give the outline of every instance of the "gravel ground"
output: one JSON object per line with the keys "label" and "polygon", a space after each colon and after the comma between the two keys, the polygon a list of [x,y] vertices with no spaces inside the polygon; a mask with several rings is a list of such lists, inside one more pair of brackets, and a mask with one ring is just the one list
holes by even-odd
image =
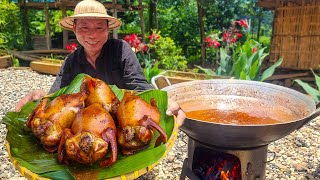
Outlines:
{"label": "gravel ground", "polygon": [[[270,144],[268,150],[276,153],[276,159],[267,164],[266,179],[277,179],[320,180],[320,117],[299,130],[294,132],[282,139]],[[17,101],[34,89],[43,89],[48,91],[54,80],[54,76],[42,75],[32,71],[29,69],[26,68],[22,69],[0,69],[0,119],[9,111],[13,111]],[[183,161],[187,155],[187,146],[186,144],[187,138],[181,131],[173,148],[165,159],[164,159],[151,171],[139,178],[140,180],[147,179],[161,179],[165,180],[170,179],[179,179],[180,174]],[[14,168],[8,157],[5,147],[4,142],[6,135],[5,125],[0,123],[0,179],[24,179]]]}

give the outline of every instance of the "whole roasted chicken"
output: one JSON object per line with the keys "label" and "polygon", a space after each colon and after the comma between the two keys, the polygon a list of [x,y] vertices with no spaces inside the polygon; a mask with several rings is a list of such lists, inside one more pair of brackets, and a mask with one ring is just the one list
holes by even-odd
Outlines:
{"label": "whole roasted chicken", "polygon": [[27,127],[31,128],[34,135],[39,138],[45,149],[49,152],[55,152],[59,144],[62,132],[65,128],[70,127],[76,115],[84,106],[84,101],[88,95],[84,91],[74,94],[67,94],[61,95],[57,97],[52,101],[48,104],[49,98],[43,98],[35,109],[33,110],[26,123]]}
{"label": "whole roasted chicken", "polygon": [[117,111],[116,116],[120,126],[120,131],[119,129],[117,135],[118,143],[121,147],[121,152],[126,155],[134,154],[135,152],[148,147],[153,135],[153,128],[157,130],[161,134],[157,139],[155,146],[161,145],[161,141],[165,143],[167,139],[166,134],[163,130],[159,125],[160,121],[160,113],[156,105],[156,101],[153,99],[151,99],[151,105],[139,97],[128,92],[124,94],[124,96],[120,103],[119,107]]}
{"label": "whole roasted chicken", "polygon": [[88,106],[94,103],[98,103],[102,105],[109,113],[114,114],[115,114],[119,105],[119,100],[111,89],[105,82],[95,78],[93,78],[89,76],[85,76],[85,77],[81,86],[81,91],[85,91],[88,92],[88,97],[85,102],[86,106]]}
{"label": "whole roasted chicken", "polygon": [[58,153],[58,157],[60,162],[68,163],[68,159],[74,160],[80,163],[87,164],[91,164],[105,157],[108,151],[109,144],[112,152],[110,157],[101,161],[100,163],[100,167],[109,166],[116,162],[117,158],[117,152],[116,129],[115,124],[113,119],[109,113],[103,108],[101,104],[95,103],[83,109],[78,113],[70,129],[65,129],[62,136],[59,146]]}

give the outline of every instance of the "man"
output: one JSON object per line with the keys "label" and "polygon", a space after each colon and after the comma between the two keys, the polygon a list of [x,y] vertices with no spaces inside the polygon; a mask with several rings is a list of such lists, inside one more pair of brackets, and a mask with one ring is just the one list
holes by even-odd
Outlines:
{"label": "man", "polygon": [[[104,81],[108,84],[114,84],[123,89],[128,89],[140,91],[147,90],[153,88],[147,82],[142,69],[136,57],[129,44],[122,40],[112,39],[108,40],[109,30],[116,28],[121,26],[121,21],[107,14],[106,10],[102,4],[95,0],[82,0],[76,7],[73,16],[63,18],[59,23],[62,28],[69,30],[73,30],[78,41],[82,46],[76,50],[66,58],[54,83],[49,92],[51,93],[70,84],[70,83],[78,74],[83,73],[87,74],[93,77],[98,78]],[[167,115],[177,115],[178,124],[181,126],[186,116],[184,112],[180,109],[179,105],[170,99],[169,100],[169,107],[167,111]],[[46,93],[42,90],[36,90],[19,101],[16,106],[16,111],[19,111],[24,104],[31,100],[36,100],[46,95]]]}

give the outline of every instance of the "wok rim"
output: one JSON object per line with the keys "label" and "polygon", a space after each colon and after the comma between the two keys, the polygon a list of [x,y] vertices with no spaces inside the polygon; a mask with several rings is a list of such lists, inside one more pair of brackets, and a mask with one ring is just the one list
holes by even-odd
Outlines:
{"label": "wok rim", "polygon": [[[254,81],[247,80],[233,79],[213,79],[209,80],[195,80],[171,85],[164,88],[162,90],[170,92],[170,90],[175,90],[178,88],[185,87],[186,85],[199,84],[220,84],[224,85],[229,84],[239,84],[252,85],[257,87],[261,87],[268,88],[289,94],[298,98],[302,101],[311,106],[312,106],[311,112],[306,116],[293,120],[287,122],[283,122],[268,124],[259,124],[245,125],[233,124],[229,124],[210,122],[202,120],[186,117],[185,121],[186,120],[193,121],[197,121],[201,123],[204,123],[212,125],[230,126],[235,127],[263,127],[270,126],[283,125],[293,123],[297,123],[297,122],[306,120],[309,117],[316,111],[316,103],[311,97],[296,90],[286,87],[266,82]],[[242,96],[245,97],[249,97],[247,96]],[[183,124],[181,127],[183,128]]]}

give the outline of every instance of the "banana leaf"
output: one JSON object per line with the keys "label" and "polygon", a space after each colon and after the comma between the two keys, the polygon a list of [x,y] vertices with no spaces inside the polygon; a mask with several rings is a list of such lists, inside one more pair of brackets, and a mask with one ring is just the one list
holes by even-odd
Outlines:
{"label": "banana leaf", "polygon": [[[39,101],[27,103],[20,112],[7,112],[2,121],[5,123],[8,130],[8,133],[6,138],[10,145],[11,156],[16,160],[24,167],[37,174],[43,177],[54,179],[88,179],[88,176],[84,176],[83,174],[91,174],[90,179],[104,179],[122,175],[133,172],[157,163],[165,153],[167,147],[163,144],[157,147],[154,147],[155,141],[159,135],[156,131],[148,148],[133,155],[129,156],[124,156],[120,153],[118,153],[118,161],[113,165],[107,168],[99,168],[98,163],[91,165],[82,165],[72,162],[68,165],[60,164],[57,159],[57,153],[49,153],[45,151],[40,142],[32,133],[31,129],[26,126],[26,122],[30,114],[39,102]],[[151,90],[136,94],[149,103],[151,98],[156,98],[158,108],[161,113],[160,125],[166,133],[168,138],[171,136],[174,126],[174,121],[172,117],[168,117],[165,112],[167,108],[167,94],[165,91],[157,90]],[[85,74],[80,74],[73,80],[69,86],[65,87],[48,96],[51,100],[62,94],[71,93],[75,93],[79,91],[82,80]],[[110,86],[120,101],[123,97],[124,90],[122,90],[113,85]]]}

